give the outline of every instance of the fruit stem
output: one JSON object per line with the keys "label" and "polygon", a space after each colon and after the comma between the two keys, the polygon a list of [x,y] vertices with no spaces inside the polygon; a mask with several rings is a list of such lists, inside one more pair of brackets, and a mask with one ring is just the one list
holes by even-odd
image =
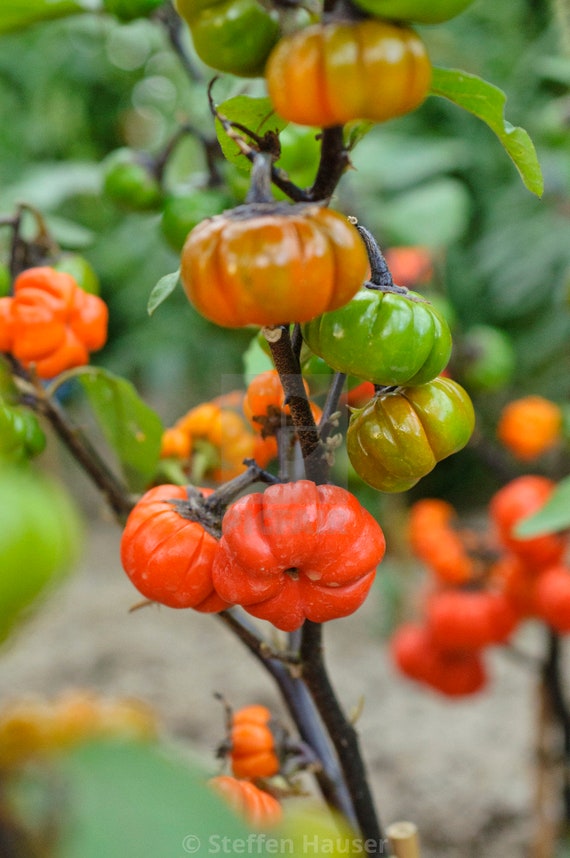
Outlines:
{"label": "fruit stem", "polygon": [[306,477],[318,484],[326,482],[328,474],[328,466],[322,455],[321,443],[319,435],[303,383],[299,361],[294,352],[288,327],[284,325],[280,327],[281,335],[276,341],[269,341],[272,357],[276,368],[279,374],[285,397],[290,409],[291,416],[300,444],[305,464]]}
{"label": "fruit stem", "polygon": [[347,377],[345,373],[335,372],[331,383],[327,393],[327,397],[324,405],[319,423],[319,435],[323,439],[331,426],[330,421],[332,415],[338,411],[340,397]]}
{"label": "fruit stem", "polygon": [[245,200],[246,204],[257,203],[266,203],[274,200],[271,188],[272,181],[271,176],[273,156],[265,152],[256,152],[253,158],[251,176],[251,183]]}
{"label": "fruit stem", "polygon": [[275,654],[244,617],[237,617],[235,610],[221,612],[216,615],[238,638],[271,675],[277,684],[285,704],[297,728],[300,738],[312,751],[321,765],[314,773],[323,797],[329,806],[342,814],[353,827],[357,827],[356,819],[350,795],[343,780],[337,759],[324,731],[321,719],[302,679],[292,674],[287,664]]}
{"label": "fruit stem", "polygon": [[345,782],[351,796],[360,833],[363,839],[375,845],[372,849],[367,849],[367,855],[384,855],[384,843],[381,826],[377,816],[355,728],[346,717],[338,701],[328,675],[323,655],[322,626],[307,620],[303,625],[300,651],[302,676],[326,728],[337,753]]}
{"label": "fruit stem", "polygon": [[307,193],[307,198],[311,201],[320,201],[327,200],[331,197],[339,182],[342,175],[350,164],[349,156],[344,143],[343,126],[337,125],[323,130],[321,137],[321,146],[320,159],[314,183]]}
{"label": "fruit stem", "polygon": [[36,384],[33,378],[15,359],[10,358],[14,378],[20,380],[19,388],[21,401],[34,411],[41,414],[47,419],[54,431],[78,463],[105,497],[118,522],[123,523],[136,502],[130,494],[127,489],[108,468],[92,445],[79,429],[73,424],[55,399],[51,398],[38,381]]}

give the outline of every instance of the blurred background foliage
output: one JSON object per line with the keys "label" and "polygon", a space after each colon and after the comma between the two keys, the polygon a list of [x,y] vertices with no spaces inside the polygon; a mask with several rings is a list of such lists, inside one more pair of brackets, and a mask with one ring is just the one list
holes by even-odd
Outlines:
{"label": "blurred background foliage", "polygon": [[[570,130],[570,53],[555,7],[544,0],[512,0],[507,4],[477,0],[468,12],[444,26],[422,29],[434,63],[478,74],[506,91],[508,120],[529,130],[542,163],[547,188],[541,201],[530,194],[487,126],[443,100],[432,96],[415,114],[374,128],[353,150],[353,170],[344,177],[332,205],[356,216],[374,232],[384,249],[397,245],[427,245],[435,259],[432,283],[419,289],[443,302],[454,329],[456,356],[452,369],[476,400],[480,431],[492,431],[500,407],[515,396],[535,391],[562,403],[570,394]],[[12,213],[16,203],[25,202],[42,209],[61,248],[80,251],[96,267],[111,314],[110,343],[96,361],[127,377],[159,407],[166,422],[190,406],[228,389],[224,379],[242,372],[241,354],[252,336],[252,331],[227,331],[207,323],[194,312],[178,288],[150,319],[145,305],[156,280],[178,267],[177,253],[168,246],[161,229],[161,211],[125,212],[103,194],[104,159],[121,146],[159,155],[180,125],[189,122],[208,137],[215,131],[207,108],[206,87],[213,74],[196,59],[186,30],[178,33],[191,60],[190,75],[171,46],[172,20],[167,2],[152,19],[123,23],[102,12],[85,13],[3,35],[0,62],[0,215]],[[510,338],[515,350],[514,370],[499,386],[471,385],[462,375],[462,345],[475,324],[498,328]],[[185,136],[166,165],[163,183],[168,193],[208,186],[212,178],[204,147],[195,136]],[[420,485],[423,494],[464,483],[466,473],[480,469],[480,459],[468,451],[443,464]],[[263,83],[224,76],[215,86],[216,101],[241,93],[263,94]],[[237,202],[245,191],[234,167],[224,172]],[[303,162],[302,144],[292,139],[283,156]]]}

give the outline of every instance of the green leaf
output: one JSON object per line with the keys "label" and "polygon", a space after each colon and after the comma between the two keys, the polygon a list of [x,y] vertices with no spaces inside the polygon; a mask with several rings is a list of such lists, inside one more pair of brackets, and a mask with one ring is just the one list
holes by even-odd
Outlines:
{"label": "green leaf", "polygon": [[263,350],[256,335],[252,340],[246,351],[244,352],[243,357],[244,375],[246,379],[250,379],[263,372],[274,368],[271,357]]}
{"label": "green leaf", "polygon": [[477,76],[455,69],[447,69],[435,67],[433,71],[431,94],[443,97],[466,110],[485,122],[497,136],[516,167],[526,187],[537,196],[541,196],[544,188],[541,169],[532,140],[524,129],[513,126],[505,120],[504,113],[506,97],[502,90]]}
{"label": "green leaf", "polygon": [[[157,858],[161,856],[207,855],[215,852],[224,853],[223,843],[234,844],[244,852],[249,832],[245,824],[233,814],[227,805],[207,784],[204,772],[181,755],[150,743],[102,739],[78,746],[53,757],[49,765],[38,765],[23,774],[10,790],[12,809],[24,824],[38,832],[49,825],[51,805],[53,842],[49,854],[56,858]],[[57,816],[53,816],[54,795],[58,796]],[[256,854],[267,854],[255,848]],[[257,847],[264,845],[260,837]]]}
{"label": "green leaf", "polygon": [[138,491],[146,488],[154,475],[158,464],[163,426],[159,417],[139,396],[132,384],[124,379],[100,368],[84,367],[74,373],[86,393],[91,407],[107,442],[118,457],[126,481],[131,491]]}
{"label": "green leaf", "polygon": [[557,532],[570,528],[570,477],[566,477],[557,486],[545,505],[536,513],[520,521],[514,529],[514,535],[519,538],[527,538]]}
{"label": "green leaf", "polygon": [[352,151],[359,142],[376,126],[374,122],[362,120],[358,120],[347,123],[344,128],[344,142],[347,150]]}
{"label": "green leaf", "polygon": [[34,23],[52,20],[70,15],[88,11],[94,11],[100,7],[98,0],[3,0],[0,6],[0,34],[24,28]]}
{"label": "green leaf", "polygon": [[[263,137],[266,132],[278,132],[284,129],[288,123],[276,114],[269,98],[253,97],[245,95],[239,95],[231,98],[221,103],[217,108],[219,113],[230,121],[239,123],[253,132],[259,137]],[[225,158],[244,172],[248,172],[251,168],[251,164],[241,152],[236,143],[227,134],[220,121],[216,120],[216,133]],[[247,134],[236,128],[236,133],[243,137],[247,143],[251,142]]]}
{"label": "green leaf", "polygon": [[153,288],[148,299],[147,310],[149,315],[152,315],[155,311],[172,293],[178,284],[180,275],[180,270],[179,270],[163,276],[156,284]]}

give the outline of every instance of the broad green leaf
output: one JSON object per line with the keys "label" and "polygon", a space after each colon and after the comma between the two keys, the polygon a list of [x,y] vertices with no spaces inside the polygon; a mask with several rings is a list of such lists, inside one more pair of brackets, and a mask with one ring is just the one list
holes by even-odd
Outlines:
{"label": "broad green leaf", "polygon": [[433,71],[431,94],[443,97],[466,110],[485,122],[497,136],[516,167],[526,187],[537,196],[541,196],[544,188],[541,169],[532,140],[524,129],[511,125],[504,117],[506,97],[502,90],[477,76],[460,70],[435,67]]}
{"label": "broad green leaf", "polygon": [[[237,122],[252,131],[259,137],[263,138],[264,134],[268,132],[279,132],[287,125],[287,121],[283,119],[276,114],[269,98],[256,98],[245,95],[239,95],[231,98],[221,103],[217,108],[219,113],[232,122]],[[225,158],[244,172],[248,172],[251,168],[251,164],[246,157],[242,154],[235,141],[228,136],[219,120],[216,120],[216,133]],[[236,128],[236,133],[243,137],[248,143],[252,142],[245,133]]]}
{"label": "broad green leaf", "polygon": [[179,281],[180,271],[178,270],[162,277],[153,288],[149,297],[147,307],[148,314],[152,315],[155,311],[172,293],[176,287]]}
{"label": "broad green leaf", "polygon": [[83,12],[97,10],[101,5],[99,0],[4,0],[0,5],[0,34],[24,28],[34,23],[51,20]]}
{"label": "broad green leaf", "polygon": [[522,520],[514,529],[515,536],[519,538],[527,538],[560,531],[570,528],[570,477],[566,477],[557,486],[545,505],[537,513]]}
{"label": "broad green leaf", "polygon": [[134,492],[145,488],[154,475],[158,464],[163,427],[160,418],[139,396],[132,384],[124,379],[100,368],[84,367],[74,373],[84,389],[94,414],[108,444],[117,455],[129,488]]}
{"label": "broad green leaf", "polygon": [[540,511],[522,520],[514,529],[514,534],[520,538],[528,538],[540,535],[556,532],[570,528],[570,476],[560,482],[544,506]]}
{"label": "broad green leaf", "polygon": [[[49,824],[49,812],[51,795],[53,844],[49,853],[52,858],[163,858],[193,854],[201,856],[233,850],[245,852],[249,830],[227,805],[207,784],[207,777],[201,769],[178,755],[150,743],[106,739],[80,745],[51,759],[49,766],[38,765],[23,775],[10,791],[14,809],[23,822],[37,832]],[[262,838],[257,835],[255,854],[265,854]],[[57,815],[53,815],[53,796],[57,795]]]}

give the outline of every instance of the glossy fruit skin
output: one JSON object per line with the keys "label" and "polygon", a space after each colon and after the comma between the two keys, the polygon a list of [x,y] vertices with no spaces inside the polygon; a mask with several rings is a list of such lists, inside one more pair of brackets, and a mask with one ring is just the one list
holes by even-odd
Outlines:
{"label": "glossy fruit skin", "polygon": [[269,94],[277,112],[286,119],[300,125],[328,127],[359,119],[380,122],[408,113],[418,107],[428,94],[431,80],[431,66],[424,43],[412,30],[389,23],[369,19],[364,21],[321,24],[306,28],[282,39],[269,57],[266,69],[266,77]]}
{"label": "glossy fruit skin", "polygon": [[[191,608],[203,612],[218,612],[228,606],[216,593],[213,586],[211,572],[214,558],[218,550],[218,541],[200,524],[182,517],[169,500],[186,500],[188,496],[186,487],[166,484],[150,489],[134,507],[129,516],[121,539],[121,560],[124,569],[133,584],[145,598],[172,608]],[[209,490],[202,490],[202,494],[207,494]]]}
{"label": "glossy fruit skin", "polygon": [[104,345],[107,334],[108,311],[106,305],[99,297],[83,292],[71,275],[46,266],[27,269],[15,279],[12,297],[0,299],[0,350],[8,351],[27,368],[32,366],[40,378],[49,379],[67,369],[87,364],[89,360],[89,352],[100,348]]}
{"label": "glossy fruit skin", "polygon": [[159,182],[136,152],[127,148],[121,148],[110,154],[103,163],[103,193],[115,205],[127,211],[141,212],[155,210],[160,206],[162,199],[162,193]]}
{"label": "glossy fruit skin", "polygon": [[74,507],[62,487],[48,477],[24,467],[3,463],[0,470],[0,640],[4,639],[15,625],[55,586],[65,578],[79,554],[81,539],[81,527]]}
{"label": "glossy fruit skin", "polygon": [[245,205],[203,222],[191,232],[183,248],[181,260],[181,282],[190,301],[203,316],[221,326],[238,327],[254,324],[268,326],[294,321],[306,321],[323,312],[343,305],[354,295],[365,279],[368,263],[365,247],[356,229],[340,214],[317,205],[257,204],[251,206]]}
{"label": "glossy fruit skin", "polygon": [[161,231],[170,247],[176,252],[180,252],[190,232],[202,221],[217,214],[230,207],[232,203],[231,197],[224,190],[213,188],[204,188],[185,193],[170,194],[165,199],[162,212],[161,225]]}
{"label": "glossy fruit skin", "polygon": [[470,388],[480,391],[493,391],[501,389],[512,379],[516,366],[516,354],[510,337],[504,332],[497,328],[486,325],[477,325],[468,330],[460,345],[463,363],[462,370],[462,381]]}
{"label": "glossy fruit skin", "polygon": [[233,713],[230,734],[230,757],[233,776],[240,778],[268,778],[278,773],[280,767],[279,760],[275,752],[275,741],[269,725],[271,718],[271,713],[266,707],[259,705],[252,705],[241,709]]}
{"label": "glossy fruit skin", "polygon": [[263,493],[250,494],[238,500],[228,509],[222,523],[222,537],[213,570],[214,585],[218,593],[229,602],[241,605],[254,616],[267,620],[283,631],[292,631],[300,627],[305,619],[320,623],[353,613],[363,602],[372,584],[377,566],[384,556],[385,542],[381,527],[348,491],[332,485],[317,486],[308,479],[272,486]]}
{"label": "glossy fruit skin", "polygon": [[464,11],[474,0],[431,0],[427,2],[423,0],[354,0],[356,6],[374,16],[389,19],[396,21],[412,22],[424,24],[439,24],[452,18]]}
{"label": "glossy fruit skin", "polygon": [[9,405],[0,398],[0,463],[4,460],[15,462],[24,461],[31,457],[38,455],[45,449],[46,439],[35,414],[27,409]]}
{"label": "glossy fruit skin", "polygon": [[451,353],[451,333],[443,317],[428,303],[423,301],[414,293],[404,296],[363,287],[344,307],[324,314],[303,325],[303,337],[312,351],[321,357],[335,370],[356,376],[379,385],[420,385],[432,380],[446,367]]}
{"label": "glossy fruit skin", "polygon": [[484,590],[476,591],[465,591],[454,589],[444,589],[435,592],[429,597],[426,607],[426,623],[435,645],[443,649],[472,650],[506,642],[517,625],[517,615],[504,595]]}
{"label": "glossy fruit skin", "polygon": [[268,57],[279,36],[279,20],[277,14],[268,10],[256,0],[227,0],[204,9],[189,22],[194,46],[197,54],[205,64],[219,71],[245,77],[254,77],[262,74]]}
{"label": "glossy fruit skin", "polygon": [[348,456],[355,470],[364,481],[380,491],[397,492],[409,489],[434,468],[438,462],[463,448],[471,437],[475,421],[473,406],[466,392],[451,379],[440,377],[426,384],[386,393],[379,393],[361,409],[355,411],[351,418],[346,438]]}
{"label": "glossy fruit skin", "polygon": [[513,535],[512,530],[518,522],[536,512],[544,506],[555,487],[554,482],[545,477],[534,475],[524,475],[509,482],[492,497],[489,506],[490,517],[495,526],[499,540],[502,546],[522,558],[525,563],[540,568],[559,563],[568,545],[568,540],[565,535],[557,533],[547,534],[526,539],[520,539]]}
{"label": "glossy fruit skin", "polygon": [[220,775],[209,780],[209,784],[220,794],[237,813],[245,818],[249,825],[255,829],[267,828],[278,824],[282,818],[282,809],[279,801],[267,792],[259,788],[248,780],[242,780],[226,775]]}
{"label": "glossy fruit skin", "polygon": [[116,16],[120,20],[124,22],[128,22],[139,18],[148,16],[157,9],[164,4],[164,0],[103,0],[103,3],[105,11]]}
{"label": "glossy fruit skin", "polygon": [[535,591],[535,603],[536,615],[542,619],[556,631],[561,634],[570,634],[570,569],[566,566],[561,564],[550,567],[538,576]]}
{"label": "glossy fruit skin", "polygon": [[502,410],[497,427],[497,437],[520,461],[531,461],[556,446],[561,438],[563,421],[562,412],[558,405],[540,396],[529,396],[509,402]]}

